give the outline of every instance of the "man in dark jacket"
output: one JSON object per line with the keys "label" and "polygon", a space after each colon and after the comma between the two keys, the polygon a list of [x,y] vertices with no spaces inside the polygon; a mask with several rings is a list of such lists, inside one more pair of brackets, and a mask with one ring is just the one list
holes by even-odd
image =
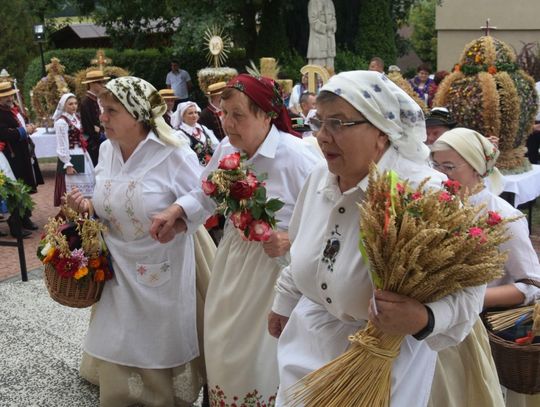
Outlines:
{"label": "man in dark jacket", "polygon": [[[34,145],[29,135],[35,132],[35,126],[31,124],[27,124],[25,118],[14,102],[14,95],[19,91],[13,88],[12,82],[0,82],[0,142],[5,142],[4,153],[16,178],[21,180],[31,188],[31,193],[37,192],[37,184],[43,184],[43,180],[37,159],[34,153]],[[20,218],[11,216],[8,220],[11,233],[16,238],[21,232],[20,224],[14,225]],[[22,220],[22,228],[30,230],[37,230],[39,227],[30,220],[31,213],[27,212]],[[26,237],[31,233],[24,229],[21,236]]]}
{"label": "man in dark jacket", "polygon": [[83,129],[83,133],[88,141],[88,151],[95,167],[98,162],[99,146],[105,139],[104,132],[99,119],[101,112],[98,104],[97,97],[104,88],[105,83],[110,78],[105,76],[101,70],[91,70],[86,73],[85,80],[80,82],[87,85],[87,91],[85,96],[82,100],[80,106],[81,124]]}

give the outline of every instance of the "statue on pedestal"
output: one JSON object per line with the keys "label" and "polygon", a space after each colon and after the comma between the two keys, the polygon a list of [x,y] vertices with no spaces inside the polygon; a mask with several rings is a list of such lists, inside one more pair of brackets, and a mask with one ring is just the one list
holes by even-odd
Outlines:
{"label": "statue on pedestal", "polygon": [[334,5],[332,0],[310,0],[308,4],[308,16],[310,27],[310,34],[309,38],[307,56],[309,64],[323,66],[333,70],[334,64],[334,57],[336,56],[335,33],[337,28]]}

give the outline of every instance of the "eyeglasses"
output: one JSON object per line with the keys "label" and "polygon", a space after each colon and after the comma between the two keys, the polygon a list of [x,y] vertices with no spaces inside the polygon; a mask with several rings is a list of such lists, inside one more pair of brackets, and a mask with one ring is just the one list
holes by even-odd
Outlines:
{"label": "eyeglasses", "polygon": [[430,164],[431,168],[444,173],[447,174],[451,173],[456,169],[465,165],[466,165],[466,163],[458,164],[459,165],[445,164],[440,164],[433,161],[431,161]]}
{"label": "eyeglasses", "polygon": [[314,117],[309,119],[309,124],[312,131],[317,132],[321,130],[323,126],[326,126],[327,131],[333,134],[339,132],[344,127],[349,127],[366,123],[371,123],[367,120],[347,121],[346,122],[336,118],[329,118],[325,120],[321,120]]}

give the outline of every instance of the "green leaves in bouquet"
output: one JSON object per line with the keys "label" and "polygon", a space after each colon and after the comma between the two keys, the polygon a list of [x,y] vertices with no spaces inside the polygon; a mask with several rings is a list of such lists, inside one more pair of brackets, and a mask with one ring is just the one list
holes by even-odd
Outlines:
{"label": "green leaves in bouquet", "polygon": [[13,213],[18,210],[21,217],[23,217],[27,211],[33,210],[34,203],[29,193],[31,188],[21,180],[15,181],[7,177],[4,173],[0,171],[0,198],[6,201],[9,213]]}

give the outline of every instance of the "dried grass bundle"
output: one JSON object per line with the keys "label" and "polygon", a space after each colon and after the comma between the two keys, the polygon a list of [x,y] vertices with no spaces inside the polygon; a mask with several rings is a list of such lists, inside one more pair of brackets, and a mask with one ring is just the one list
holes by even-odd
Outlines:
{"label": "dried grass bundle", "polygon": [[[452,181],[445,181],[445,190],[424,191],[427,179],[412,191],[407,181],[401,183],[394,172],[379,174],[374,165],[370,171],[366,200],[360,206],[361,249],[364,259],[369,259],[370,271],[375,287],[411,297],[423,303],[435,301],[464,288],[482,284],[501,276],[507,254],[499,252],[498,246],[507,240],[505,224],[516,219],[502,219],[497,213],[491,212],[484,214],[484,207],[473,207],[456,196],[460,185]],[[352,344],[344,354],[304,378],[290,389],[293,405],[336,407],[351,406],[388,406],[390,399],[390,379],[393,360],[398,356],[403,336],[392,336],[382,332],[368,321],[365,327],[349,338]]]}
{"label": "dried grass bundle", "polygon": [[519,319],[519,323],[528,323],[532,321],[533,315],[534,305],[528,305],[530,306],[525,306],[502,311],[485,312],[485,320],[488,324],[490,329],[495,332],[503,331],[515,325]]}

